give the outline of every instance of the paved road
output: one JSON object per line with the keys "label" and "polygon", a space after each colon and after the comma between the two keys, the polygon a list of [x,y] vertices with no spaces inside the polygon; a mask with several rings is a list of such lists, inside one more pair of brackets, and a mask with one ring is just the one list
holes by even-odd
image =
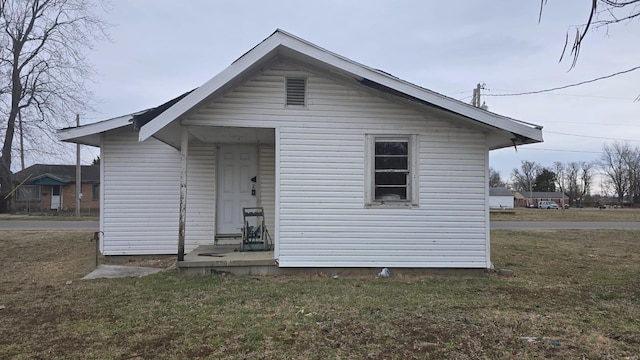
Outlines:
{"label": "paved road", "polygon": [[491,230],[503,230],[507,229],[512,230],[531,230],[554,229],[640,229],[640,222],[565,222],[531,221],[491,221]]}
{"label": "paved road", "polygon": [[99,228],[99,221],[70,221],[64,220],[57,221],[35,220],[0,220],[0,230],[92,230],[97,231]]}
{"label": "paved road", "polygon": [[[640,222],[553,222],[531,221],[491,221],[491,230],[532,230],[555,229],[640,229]],[[0,230],[92,230],[97,231],[99,228],[99,221],[43,221],[39,220],[35,221],[23,220],[0,220]]]}

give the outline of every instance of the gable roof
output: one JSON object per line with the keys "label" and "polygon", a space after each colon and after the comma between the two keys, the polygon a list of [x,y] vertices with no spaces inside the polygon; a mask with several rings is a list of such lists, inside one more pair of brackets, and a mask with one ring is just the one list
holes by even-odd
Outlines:
{"label": "gable roof", "polygon": [[491,148],[499,148],[519,144],[542,142],[542,127],[495,114],[434,92],[402,80],[382,71],[371,68],[336,54],[279,29],[277,29],[273,34],[243,55],[224,70],[213,78],[178,101],[141,128],[139,134],[139,140],[143,141],[152,136],[175,120],[181,118],[200,105],[222,95],[229,89],[238,85],[257,72],[266,64],[280,57],[304,62],[356,80],[362,85],[424,105],[437,108],[460,116],[465,121],[486,125],[492,128],[509,132],[512,136]]}
{"label": "gable roof", "polygon": [[366,88],[426,109],[437,109],[450,115],[452,119],[489,130],[488,141],[490,149],[494,149],[523,144],[542,142],[542,127],[499,115],[445,96],[400,79],[380,70],[371,68],[329,51],[277,28],[274,33],[240,57],[224,70],[200,87],[179,96],[157,107],[99,122],[78,127],[61,129],[57,132],[59,140],[95,146],[100,146],[100,133],[131,125],[135,129],[139,129],[139,140],[143,141],[153,136],[179,149],[179,145],[166,138],[167,134],[175,136],[176,128],[167,126],[173,122],[186,116],[201,104],[215,100],[259,73],[271,64],[279,60],[286,60],[304,64],[313,68],[320,69],[356,82]]}
{"label": "gable roof", "polygon": [[489,188],[489,195],[492,196],[514,196],[513,192],[509,189],[502,187],[503,188],[497,187],[493,187]]}
{"label": "gable roof", "polygon": [[[17,172],[12,175],[12,183],[19,183],[32,184],[47,185],[58,185],[74,183],[76,179],[76,165],[58,165],[36,164]],[[96,165],[83,165],[81,168],[81,183],[100,183],[100,166]]]}

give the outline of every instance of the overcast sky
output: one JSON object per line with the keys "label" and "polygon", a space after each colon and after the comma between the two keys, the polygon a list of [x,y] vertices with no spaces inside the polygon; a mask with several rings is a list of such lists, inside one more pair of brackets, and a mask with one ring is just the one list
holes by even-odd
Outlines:
{"label": "overcast sky", "polygon": [[521,1],[326,1],[309,3],[300,1],[236,1],[114,0],[104,19],[114,25],[109,31],[112,42],[99,43],[89,56],[98,74],[92,89],[97,101],[96,111],[81,115],[83,124],[118,116],[158,105],[178,95],[201,85],[279,28],[338,54],[448,96],[468,102],[476,83],[486,83],[482,98],[493,112],[544,126],[544,143],[500,150],[491,152],[491,166],[499,170],[504,179],[523,160],[532,160],[549,167],[554,161],[592,161],[598,158],[605,138],[628,140],[631,145],[640,145],[640,102],[633,101],[640,93],[640,70],[596,83],[540,95],[494,97],[490,95],[545,89],[569,84],[640,66],[640,50],[637,46],[640,27],[638,22],[620,25],[590,34],[582,50],[576,67],[568,72],[570,62],[557,63],[570,25],[583,23],[588,17],[590,0],[571,1],[549,0],[538,24],[539,1]]}

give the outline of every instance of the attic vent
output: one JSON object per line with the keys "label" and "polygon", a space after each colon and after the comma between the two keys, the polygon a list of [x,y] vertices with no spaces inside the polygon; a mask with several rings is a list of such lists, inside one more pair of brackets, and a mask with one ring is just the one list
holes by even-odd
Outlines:
{"label": "attic vent", "polygon": [[305,106],[306,84],[306,78],[286,78],[286,105],[289,106],[291,105],[296,106]]}

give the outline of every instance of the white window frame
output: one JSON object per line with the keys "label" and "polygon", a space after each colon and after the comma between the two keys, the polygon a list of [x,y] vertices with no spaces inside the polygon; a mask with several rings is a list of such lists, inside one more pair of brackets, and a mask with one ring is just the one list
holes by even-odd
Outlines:
{"label": "white window frame", "polygon": [[[419,168],[418,156],[419,152],[418,135],[412,134],[365,134],[365,180],[364,193],[365,207],[382,207],[417,208],[419,205]],[[378,141],[407,141],[408,145],[408,170],[407,199],[399,200],[379,200],[375,199],[375,143]]]}

